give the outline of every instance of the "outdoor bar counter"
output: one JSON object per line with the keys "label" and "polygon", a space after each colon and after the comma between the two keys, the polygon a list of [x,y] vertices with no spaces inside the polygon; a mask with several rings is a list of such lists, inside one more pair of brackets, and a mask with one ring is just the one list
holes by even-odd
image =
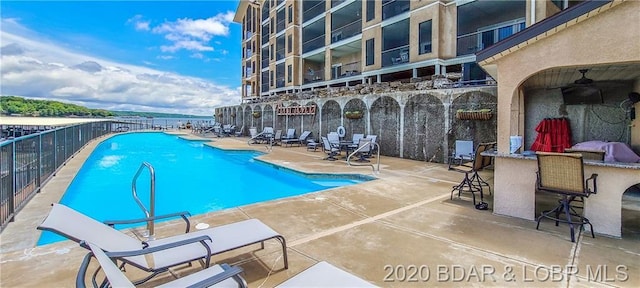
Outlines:
{"label": "outdoor bar counter", "polygon": [[[607,162],[591,160],[584,160],[585,179],[594,173],[598,174],[597,181],[597,194],[591,194],[585,201],[585,217],[589,219],[592,224],[595,233],[616,237],[621,237],[621,218],[622,196],[625,191],[633,185],[640,183],[640,163]],[[535,210],[535,186],[537,166],[536,155],[526,156],[519,154],[510,154],[492,151],[482,152],[483,156],[495,157],[494,186],[494,201],[493,214],[504,215],[533,220],[537,217]]]}

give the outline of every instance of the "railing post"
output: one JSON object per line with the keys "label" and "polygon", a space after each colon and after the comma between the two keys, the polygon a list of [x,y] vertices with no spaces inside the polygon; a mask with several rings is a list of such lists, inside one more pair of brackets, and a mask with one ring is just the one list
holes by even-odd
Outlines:
{"label": "railing post", "polygon": [[37,157],[37,164],[36,183],[36,193],[39,193],[41,189],[41,184],[42,168],[43,170],[42,163],[42,133],[38,132],[38,136]]}
{"label": "railing post", "polygon": [[11,189],[8,204],[8,211],[11,216],[9,220],[11,222],[13,222],[15,218],[15,203],[16,181],[17,174],[16,167],[16,148],[15,150],[16,141],[14,140],[11,145],[11,159],[10,163],[11,166],[9,170],[12,174],[10,178],[11,184]]}

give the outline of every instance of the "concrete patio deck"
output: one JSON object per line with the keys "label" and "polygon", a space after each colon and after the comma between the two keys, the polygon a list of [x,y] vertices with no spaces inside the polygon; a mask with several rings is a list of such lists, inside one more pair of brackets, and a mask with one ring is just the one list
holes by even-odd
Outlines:
{"label": "concrete patio deck", "polygon": [[[263,250],[257,245],[225,253],[214,257],[216,261],[240,266],[250,287],[272,287],[320,261],[326,261],[377,285],[387,287],[464,286],[617,287],[640,287],[640,239],[638,231],[629,232],[620,240],[597,235],[595,239],[582,232],[576,244],[569,241],[568,226],[561,224],[558,228],[546,220],[537,231],[535,222],[493,215],[491,211],[491,196],[484,198],[489,201],[490,211],[474,210],[470,195],[449,200],[451,187],[461,181],[462,174],[448,170],[445,165],[382,156],[378,180],[360,184],[194,216],[191,224],[205,223],[214,226],[256,217],[286,237],[290,269],[283,270],[282,254],[275,240]],[[26,206],[0,235],[0,287],[69,287],[75,285],[75,277],[82,258],[87,251],[70,241],[35,247],[40,231],[35,229],[48,212],[49,204],[59,200],[76,173],[98,142],[92,141],[64,166]],[[373,175],[371,167],[348,167],[344,161],[323,161],[325,153],[308,151],[303,147],[274,147],[272,151],[259,157],[265,161],[305,172],[354,173]],[[212,138],[210,145],[225,149],[253,149],[266,152],[265,145],[247,145],[247,138]],[[181,233],[183,222],[174,221],[157,225],[157,236]],[[168,272],[141,286],[147,287],[166,282],[173,278]],[[186,275],[200,269],[199,265],[174,269],[176,275]],[[126,271],[131,280],[144,275],[133,267]],[[493,174],[488,170],[482,174],[491,183]]]}

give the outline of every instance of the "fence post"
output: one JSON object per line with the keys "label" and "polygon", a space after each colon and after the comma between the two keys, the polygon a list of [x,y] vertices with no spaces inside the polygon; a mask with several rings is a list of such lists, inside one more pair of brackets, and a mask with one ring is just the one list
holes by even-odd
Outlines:
{"label": "fence post", "polygon": [[10,195],[8,203],[8,210],[9,214],[7,215],[11,215],[10,222],[13,222],[15,218],[15,198],[16,186],[15,188],[16,182],[17,172],[15,168],[16,166],[16,157],[15,153],[16,151],[15,147],[16,143],[15,141],[12,141],[11,155],[11,159],[10,163],[11,166],[9,170],[12,174],[10,178],[11,184],[11,188]]}

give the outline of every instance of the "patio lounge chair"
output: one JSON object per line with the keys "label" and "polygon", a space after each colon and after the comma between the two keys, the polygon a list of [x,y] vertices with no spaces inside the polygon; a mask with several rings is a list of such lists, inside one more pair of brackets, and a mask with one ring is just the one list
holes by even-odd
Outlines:
{"label": "patio lounge chair", "polygon": [[[247,287],[246,281],[239,275],[243,270],[238,267],[232,267],[226,264],[219,264],[181,278],[177,279],[156,287]],[[103,272],[110,287],[135,287],[134,283],[131,282],[115,263],[116,258],[122,257],[128,252],[122,253],[111,253],[103,251],[98,245],[82,240],[80,245],[92,251],[85,256],[83,260],[76,278],[76,287],[81,288],[86,287],[85,283],[87,268],[88,270],[91,258],[95,257],[99,264]],[[106,285],[98,285],[96,278],[98,273],[94,273],[91,280],[94,287],[106,287]],[[134,255],[137,251],[132,251],[127,255]],[[159,249],[165,247],[155,247]],[[168,247],[165,249],[172,249]],[[144,252],[144,249],[140,251]]]}
{"label": "patio lounge chair", "polygon": [[[137,282],[139,283],[145,282],[158,274],[166,271],[171,267],[197,260],[204,261],[204,268],[209,266],[211,256],[250,245],[260,243],[263,249],[265,240],[276,239],[282,244],[284,263],[284,269],[288,268],[285,238],[257,219],[251,219],[189,233],[189,223],[184,213],[179,213],[168,215],[173,217],[182,216],[187,223],[187,233],[150,241],[141,241],[113,228],[109,225],[101,223],[64,205],[55,203],[44,221],[37,228],[41,230],[51,231],[76,242],[83,240],[89,241],[110,252],[130,251],[151,248],[170,243],[180,243],[183,244],[172,249],[153,252],[145,256],[119,257],[123,264],[128,264],[153,274]],[[167,216],[158,216],[151,219],[147,218],[128,221],[112,221],[111,225],[143,222],[169,217]]]}
{"label": "patio lounge chair", "polygon": [[295,128],[288,128],[287,131],[286,135],[283,136],[282,139],[296,139],[295,134]]}
{"label": "patio lounge chair", "polygon": [[292,146],[294,143],[299,145],[300,146],[304,143],[306,143],[307,138],[311,135],[311,131],[309,131],[307,130],[302,133],[299,138],[289,139],[282,139],[282,142],[283,146],[289,144],[287,145]]}
{"label": "patio lounge chair", "polygon": [[327,137],[322,136],[321,138],[323,143],[323,151],[329,156],[323,159],[323,160],[327,160],[334,161],[338,159],[334,157],[340,153],[339,143],[338,146],[333,145],[335,144],[330,143]]}
{"label": "patio lounge chair", "polygon": [[324,261],[323,261],[316,264],[278,285],[276,287],[280,288],[295,287],[378,287],[356,276],[338,268]]}

